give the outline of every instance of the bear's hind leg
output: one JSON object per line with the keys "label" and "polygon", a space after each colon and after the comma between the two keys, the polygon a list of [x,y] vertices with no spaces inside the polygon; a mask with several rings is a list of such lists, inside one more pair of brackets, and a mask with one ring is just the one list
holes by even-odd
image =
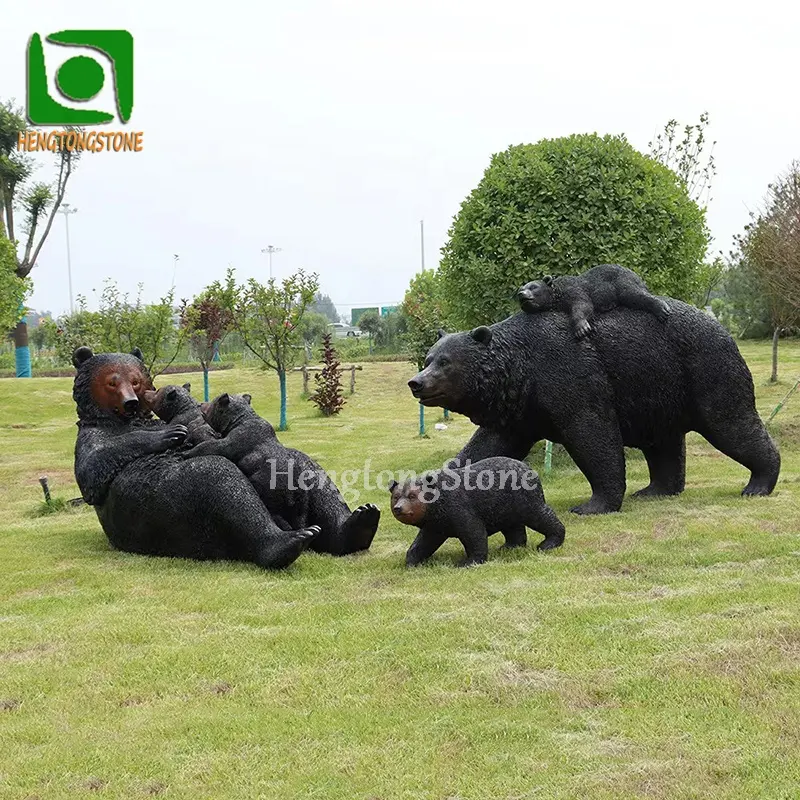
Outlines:
{"label": "bear's hind leg", "polygon": [[520,525],[516,526],[510,526],[505,528],[501,531],[505,539],[504,548],[510,548],[525,547],[527,544],[527,534],[525,529],[525,525]]}
{"label": "bear's hind leg", "polygon": [[634,493],[634,498],[672,496],[681,493],[685,487],[685,435],[681,433],[669,440],[641,448],[648,465],[650,476],[650,482],[648,486]]}
{"label": "bear's hind leg", "polygon": [[754,412],[750,420],[734,419],[718,419],[714,425],[710,424],[699,432],[716,448],[751,471],[751,478],[741,493],[745,496],[765,496],[771,494],[777,482],[780,470],[781,461],[779,452],[758,416]]}
{"label": "bear's hind leg", "polygon": [[624,287],[618,290],[617,294],[618,304],[632,309],[645,311],[655,316],[659,321],[664,322],[671,312],[669,304],[665,301],[648,293],[644,288],[640,289],[636,287]]}
{"label": "bear's hind leg", "polygon": [[563,524],[550,506],[544,505],[536,510],[532,515],[530,519],[526,521],[527,526],[544,535],[544,540],[537,545],[537,550],[547,550],[557,548],[563,544],[565,536],[565,528]]}

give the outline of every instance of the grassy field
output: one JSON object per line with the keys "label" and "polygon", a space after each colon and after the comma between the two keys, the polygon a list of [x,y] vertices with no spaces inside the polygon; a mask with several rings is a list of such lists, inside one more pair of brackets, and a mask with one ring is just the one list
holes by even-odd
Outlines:
{"label": "grassy field", "polygon": [[[415,531],[393,521],[383,492],[360,492],[383,509],[383,520],[370,553],[342,559],[307,553],[287,571],[276,574],[233,563],[198,563],[130,556],[110,549],[91,508],[37,518],[40,474],[49,476],[54,496],[76,497],[71,461],[76,431],[70,379],[0,380],[0,798],[110,798],[396,800],[521,800],[525,798],[797,798],[800,784],[800,398],[796,394],[770,427],[782,449],[783,471],[773,497],[740,499],[747,472],[693,436],[688,447],[687,490],[681,497],[658,501],[626,500],[621,515],[577,519],[566,510],[589,495],[585,479],[562,458],[544,479],[545,494],[567,525],[566,545],[554,552],[500,552],[501,537],[492,540],[489,564],[470,570],[453,569],[461,547],[449,542],[430,566],[407,571],[402,560]],[[405,387],[410,365],[374,363],[358,374],[357,391],[338,418],[322,420],[300,396],[300,376],[290,379],[290,431],[281,437],[339,473],[372,459],[372,471],[432,468],[456,452],[474,429],[466,419],[454,417],[445,432],[432,430],[440,413],[428,411],[430,438],[417,438],[418,407]],[[755,375],[759,410],[765,418],[800,373],[800,344],[783,345],[783,384],[767,386],[769,347],[758,343],[741,346]],[[250,391],[257,411],[277,419],[277,378],[233,369],[212,376],[212,391]],[[644,460],[630,452],[629,492],[647,484]]]}

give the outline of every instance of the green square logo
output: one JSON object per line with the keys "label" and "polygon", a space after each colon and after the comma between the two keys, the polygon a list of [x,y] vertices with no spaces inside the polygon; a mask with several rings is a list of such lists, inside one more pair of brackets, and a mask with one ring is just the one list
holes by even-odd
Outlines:
{"label": "green square logo", "polygon": [[[133,105],[133,36],[126,30],[63,30],[46,36],[46,41],[65,46],[90,48],[106,55],[111,61],[113,72],[112,76],[118,116],[121,123],[128,123]],[[47,69],[41,35],[35,32],[29,41],[27,53],[28,76],[27,97],[27,117],[32,124],[43,126],[91,125],[113,121],[115,114],[103,111],[75,108],[64,105],[52,97],[49,90]],[[96,59],[83,55],[66,58],[55,70],[55,85],[63,97],[76,103],[89,101],[101,91],[106,81],[106,67]]]}

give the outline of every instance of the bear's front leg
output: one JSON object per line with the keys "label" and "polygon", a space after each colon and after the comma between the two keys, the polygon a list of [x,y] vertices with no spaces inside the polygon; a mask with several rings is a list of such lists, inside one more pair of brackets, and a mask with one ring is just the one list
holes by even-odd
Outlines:
{"label": "bear's front leg", "polygon": [[416,566],[422,563],[432,556],[442,545],[448,537],[440,531],[435,529],[422,527],[417,536],[407,552],[406,557],[406,565],[410,567]]}
{"label": "bear's front leg", "polygon": [[581,339],[587,336],[592,330],[591,325],[589,321],[593,315],[594,311],[593,305],[588,301],[582,301],[575,304],[571,310],[571,321],[576,339]]}
{"label": "bear's front leg", "polygon": [[563,444],[575,463],[588,480],[592,489],[592,495],[589,501],[569,509],[574,513],[584,515],[611,513],[620,510],[626,487],[624,446],[614,410],[604,405],[608,401],[598,398],[596,407],[576,413],[563,430]]}
{"label": "bear's front leg", "polygon": [[458,567],[466,567],[485,563],[488,559],[488,534],[485,524],[476,518],[461,526],[459,538],[463,545],[465,550],[465,559],[459,563]]}

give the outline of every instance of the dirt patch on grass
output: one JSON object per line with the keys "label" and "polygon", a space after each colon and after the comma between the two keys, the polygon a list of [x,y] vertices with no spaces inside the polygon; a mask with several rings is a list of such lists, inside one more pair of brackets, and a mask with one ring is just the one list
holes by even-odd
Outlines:
{"label": "dirt patch on grass", "polygon": [[621,531],[603,535],[598,544],[597,550],[605,554],[612,554],[630,550],[635,546],[637,536],[632,531]]}
{"label": "dirt patch on grass", "polygon": [[58,650],[57,645],[50,643],[40,643],[30,647],[0,652],[0,663],[13,664],[32,662],[50,655]]}
{"label": "dirt patch on grass", "polygon": [[20,708],[21,704],[21,700],[14,698],[8,698],[6,699],[0,699],[0,712],[9,711],[14,711]]}

